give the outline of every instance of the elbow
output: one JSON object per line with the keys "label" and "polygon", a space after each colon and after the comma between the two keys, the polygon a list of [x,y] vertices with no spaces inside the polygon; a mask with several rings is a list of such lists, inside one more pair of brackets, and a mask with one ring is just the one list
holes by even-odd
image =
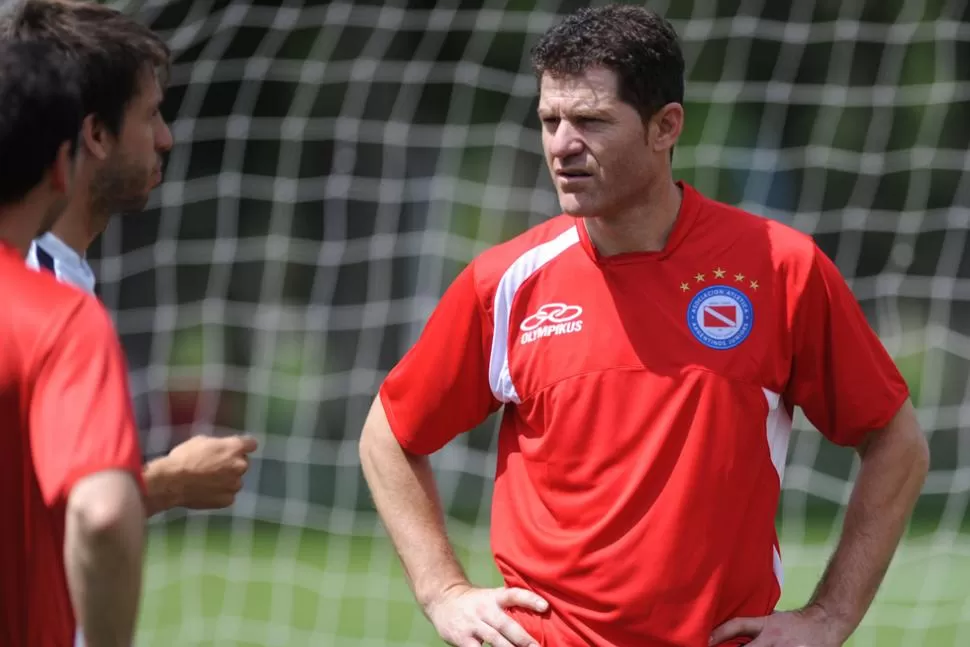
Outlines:
{"label": "elbow", "polygon": [[137,530],[144,523],[145,515],[144,507],[138,489],[130,475],[118,472],[96,473],[79,481],[73,489],[68,499],[67,510],[68,524],[73,526],[78,534],[86,538],[93,544],[107,544],[116,543]]}

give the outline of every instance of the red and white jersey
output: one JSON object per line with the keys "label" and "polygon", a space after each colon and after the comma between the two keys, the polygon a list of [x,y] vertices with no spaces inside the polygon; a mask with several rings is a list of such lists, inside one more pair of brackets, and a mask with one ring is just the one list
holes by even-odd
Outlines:
{"label": "red and white jersey", "polygon": [[66,503],[76,482],[99,471],[120,470],[130,473],[142,490],[141,453],[129,394],[125,359],[110,318],[95,298],[26,267],[19,252],[0,241],[0,292],[4,297],[4,314],[0,322],[0,543],[0,645],[27,645],[39,647],[64,647],[75,639],[76,622],[68,590],[63,557]]}
{"label": "red and white jersey", "polygon": [[830,441],[855,446],[867,432],[885,426],[908,397],[907,387],[833,263],[807,237],[783,225],[707,199],[682,182],[682,208],[664,251],[601,257],[590,242],[583,221],[561,215],[481,255],[466,268],[446,292],[419,339],[383,383],[379,393],[395,436],[407,451],[429,454],[503,406],[491,528],[494,558],[507,584],[533,590],[551,602],[544,615],[512,608],[509,613],[546,647],[706,646],[711,629],[731,618],[771,613],[780,595],[782,568],[774,523],[795,405]]}

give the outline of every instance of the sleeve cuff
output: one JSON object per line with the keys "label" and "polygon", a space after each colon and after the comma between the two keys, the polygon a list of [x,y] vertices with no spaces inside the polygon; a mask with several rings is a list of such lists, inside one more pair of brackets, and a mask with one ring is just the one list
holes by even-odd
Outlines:
{"label": "sleeve cuff", "polygon": [[907,385],[902,388],[891,402],[892,406],[887,408],[886,412],[872,424],[868,428],[857,430],[856,432],[849,434],[845,441],[837,444],[854,448],[859,446],[870,433],[884,429],[900,411],[911,393]]}
{"label": "sleeve cuff", "polygon": [[386,393],[384,386],[382,385],[378,393],[386,417],[392,434],[404,450],[415,455],[428,455],[429,452],[420,447],[413,435],[407,435],[396,415],[389,397]]}
{"label": "sleeve cuff", "polygon": [[118,471],[126,473],[133,477],[140,495],[143,499],[148,495],[141,466],[136,467],[129,464],[120,464],[113,462],[101,462],[99,463],[91,463],[74,468],[68,474],[64,481],[61,491],[65,501],[79,480],[100,472],[113,471]]}

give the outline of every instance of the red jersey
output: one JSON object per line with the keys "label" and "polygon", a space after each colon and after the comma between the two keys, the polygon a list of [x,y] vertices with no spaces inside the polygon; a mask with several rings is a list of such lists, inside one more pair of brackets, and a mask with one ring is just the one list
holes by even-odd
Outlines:
{"label": "red jersey", "polygon": [[831,442],[850,446],[889,422],[909,396],[907,387],[833,263],[805,236],[788,227],[706,198],[681,182],[683,200],[679,216],[663,251],[599,256],[581,220],[561,215],[477,257],[446,291],[418,341],[384,381],[379,393],[394,434],[405,449],[418,454],[432,453],[503,406],[490,531],[495,561],[507,585],[533,590],[551,603],[546,614],[511,608],[509,614],[545,647],[705,647],[712,629],[733,617],[768,615],[780,597],[783,570],[774,523],[795,405]]}
{"label": "red jersey", "polygon": [[4,312],[0,322],[0,529],[0,645],[29,645],[33,647],[63,647],[74,643],[76,624],[67,586],[63,554],[66,501],[75,481],[108,468],[129,472],[143,489],[141,455],[129,396],[125,360],[110,320],[96,299],[49,276],[28,269],[18,251],[0,242],[0,294],[4,294]]}

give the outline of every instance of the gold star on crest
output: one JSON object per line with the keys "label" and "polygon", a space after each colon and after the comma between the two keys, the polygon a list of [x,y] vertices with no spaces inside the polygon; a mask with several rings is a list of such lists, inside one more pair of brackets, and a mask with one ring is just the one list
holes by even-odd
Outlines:
{"label": "gold star on crest", "polygon": [[[734,283],[741,284],[742,290],[745,283],[751,291],[757,291],[761,287],[759,281],[750,279],[742,272],[732,273],[720,266],[718,266],[711,271],[712,279],[722,279],[729,280],[728,277],[733,277]],[[691,280],[679,282],[679,289],[684,293],[692,291],[692,284],[701,284],[707,281],[707,273],[698,272],[693,276]]]}

